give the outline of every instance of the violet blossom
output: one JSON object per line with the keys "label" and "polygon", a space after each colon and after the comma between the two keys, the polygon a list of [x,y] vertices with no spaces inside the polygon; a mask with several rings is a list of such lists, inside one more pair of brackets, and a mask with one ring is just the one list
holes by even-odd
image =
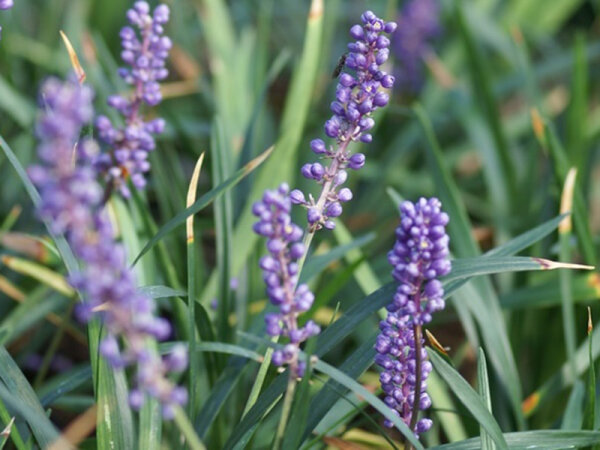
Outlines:
{"label": "violet blossom", "polygon": [[124,126],[115,126],[107,116],[99,116],[96,123],[100,139],[111,147],[111,152],[100,155],[95,163],[99,170],[103,172],[107,182],[118,188],[126,198],[130,195],[126,182],[129,177],[136,188],[141,190],[146,184],[145,173],[151,169],[147,154],[154,150],[156,145],[154,135],[164,132],[165,121],[161,118],[145,120],[142,109],[143,105],[154,106],[158,105],[162,99],[159,82],[168,76],[168,71],[164,65],[172,44],[170,38],[163,36],[165,24],[169,21],[169,7],[163,3],[157,6],[151,14],[150,7],[146,1],[137,1],[127,13],[127,18],[131,26],[125,26],[120,33],[122,48],[121,57],[129,67],[119,68],[119,74],[126,83],[132,86],[134,90],[132,96],[113,95],[108,100],[108,104],[122,114],[124,121]]}
{"label": "violet blossom", "polygon": [[325,124],[325,134],[335,140],[335,146],[329,146],[321,139],[316,139],[311,142],[311,150],[322,159],[330,161],[326,163],[317,162],[305,164],[300,171],[305,178],[314,180],[323,187],[317,200],[297,189],[290,194],[293,203],[302,205],[307,208],[307,218],[312,232],[322,228],[332,229],[336,226],[332,219],[342,214],[342,204],[352,199],[351,189],[340,187],[346,182],[348,175],[345,168],[358,170],[365,164],[365,156],[361,153],[352,154],[348,147],[351,142],[356,141],[367,143],[372,142],[372,136],[369,132],[375,123],[371,116],[374,111],[388,104],[389,96],[383,89],[391,89],[394,83],[394,77],[383,71],[381,67],[388,58],[390,41],[383,33],[393,33],[397,27],[394,22],[385,22],[369,10],[361,15],[362,25],[354,25],[350,30],[350,36],[356,40],[348,45],[349,52],[345,59],[345,67],[353,73],[347,71],[340,73],[336,93],[336,100],[331,103],[332,116]]}
{"label": "violet blossom", "polygon": [[430,50],[431,42],[441,34],[440,17],[440,6],[437,0],[409,0],[404,5],[398,19],[399,26],[392,38],[392,49],[397,60],[397,65],[395,73],[399,89],[404,92],[417,93],[422,87],[424,80],[424,59]]}
{"label": "violet blossom", "polygon": [[100,343],[100,353],[115,369],[137,364],[136,387],[130,394],[130,403],[135,409],[141,407],[147,394],[160,401],[165,419],[173,417],[175,406],[185,404],[187,397],[187,390],[174,384],[166,377],[170,371],[182,371],[187,365],[187,350],[179,346],[163,359],[154,352],[152,341],[166,339],[171,332],[169,321],[155,316],[153,300],[138,291],[135,276],[128,265],[124,245],[115,241],[113,229],[103,208],[103,190],[96,177],[97,173],[91,163],[97,156],[99,148],[94,140],[80,137],[82,126],[92,120],[94,111],[92,106],[93,92],[88,86],[82,86],[74,81],[63,82],[53,78],[43,84],[40,97],[41,111],[36,130],[39,141],[38,153],[41,161],[40,165],[31,167],[28,174],[39,189],[41,199],[37,212],[50,226],[53,232],[64,235],[81,265],[80,270],[69,277],[69,282],[82,294],[83,300],[76,311],[83,322],[98,316],[103,322],[106,336]]}
{"label": "violet blossom", "polygon": [[[451,268],[448,245],[450,240],[445,230],[449,217],[441,208],[441,203],[437,198],[421,199],[416,203],[405,201],[400,206],[401,220],[396,232],[397,241],[387,258],[394,268],[392,275],[399,284],[391,303],[387,306],[388,314],[386,319],[380,322],[380,332],[375,345],[377,352],[375,361],[382,369],[380,380],[385,396],[384,402],[417,434],[427,431],[433,422],[427,418],[415,419],[412,415],[430,407],[431,401],[426,391],[426,379],[432,368],[426,353],[420,327],[431,321],[433,313],[445,307],[443,286],[438,278],[449,273]],[[418,396],[418,411],[414,410],[416,396]],[[386,420],[384,425],[391,427],[393,422]],[[419,377],[421,382],[417,387]]]}

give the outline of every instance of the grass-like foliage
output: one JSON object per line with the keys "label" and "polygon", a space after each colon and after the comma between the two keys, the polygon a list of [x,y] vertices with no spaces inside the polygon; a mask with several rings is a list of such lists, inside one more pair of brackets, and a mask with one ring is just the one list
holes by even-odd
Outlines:
{"label": "grass-like foliage", "polygon": [[600,235],[599,88],[595,81],[600,53],[599,0],[260,0],[129,0],[0,0],[0,449],[164,449],[527,449],[600,448],[600,419],[596,363],[600,353],[598,243]]}

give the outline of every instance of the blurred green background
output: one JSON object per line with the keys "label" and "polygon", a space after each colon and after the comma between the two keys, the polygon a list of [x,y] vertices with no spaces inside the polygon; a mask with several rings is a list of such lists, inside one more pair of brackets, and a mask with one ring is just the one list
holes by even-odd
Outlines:
{"label": "blurred green background", "polygon": [[[577,168],[573,232],[550,235],[527,250],[523,254],[596,265],[600,227],[599,95],[600,29],[599,2],[578,0],[441,0],[443,35],[433,44],[434,57],[428,64],[424,89],[416,95],[396,90],[390,106],[378,114],[373,144],[361,147],[368,159],[364,169],[351,175],[349,183],[356,196],[343,213],[340,230],[320,235],[315,247],[318,253],[365,235],[360,246],[312,280],[319,308],[312,312],[326,324],[337,304],[342,312],[391,279],[385,253],[392,247],[397,220],[396,199],[433,195],[457,201],[451,227],[451,246],[456,257],[473,257],[557,216],[567,170]],[[403,4],[399,1],[324,0],[323,23],[307,37],[308,0],[177,0],[168,2],[173,14],[166,31],[175,44],[170,60],[171,78],[163,85],[164,102],[152,114],[163,116],[169,124],[154,153],[146,199],[155,222],[160,226],[185,207],[185,194],[194,163],[202,151],[210,153],[200,181],[200,194],[223,180],[211,168],[211,135],[216,117],[222,125],[224,172],[229,175],[276,142],[276,150],[269,160],[231,191],[230,250],[233,258],[227,276],[239,277],[242,288],[232,296],[240,330],[249,326],[265,295],[255,263],[263,245],[250,233],[248,207],[262,189],[286,180],[294,187],[306,185],[298,176],[300,165],[313,159],[308,142],[320,136],[337,83],[330,76],[349,39],[347,30],[367,8],[392,21]],[[482,345],[488,357],[495,416],[504,430],[528,428],[552,428],[584,406],[566,363],[565,330],[580,347],[577,370],[581,373],[588,366],[585,342],[588,304],[594,318],[599,317],[600,278],[593,272],[531,272],[489,277],[458,290],[430,329],[448,347],[455,363],[467,380],[475,380],[477,347]],[[13,10],[0,12],[3,37],[0,46],[0,135],[9,143],[24,167],[35,161],[34,125],[38,85],[48,75],[66,76],[71,64],[57,31],[64,30],[79,54],[89,84],[95,88],[97,113],[114,114],[105,105],[106,96],[127,90],[115,72],[119,64],[119,35],[129,2],[106,0],[18,0]],[[53,324],[39,321],[48,312],[66,316],[71,307],[65,298],[40,287],[39,282],[0,265],[0,273],[43,309],[18,309],[5,290],[0,290],[0,328],[3,342],[22,366],[32,354],[44,354],[46,340],[56,332]],[[42,235],[44,230],[33,214],[33,207],[8,160],[0,153],[0,220],[17,232]],[[198,265],[197,280],[201,301],[209,310],[211,300],[221,294],[217,279],[222,275],[212,207],[202,211],[196,221]],[[458,415],[439,413],[438,429],[425,435],[429,443],[465,437],[454,421],[458,418],[468,435],[477,434],[477,424],[457,403]],[[329,362],[336,366],[377,330],[376,315],[362,322]],[[182,228],[165,239],[176,279],[185,283],[186,249]],[[53,408],[64,413],[62,423],[91,404],[89,388],[59,400]],[[30,257],[61,271],[56,257],[28,252],[4,235],[0,253]],[[143,258],[144,284],[174,285],[151,254]],[[61,341],[54,351],[77,364],[86,360],[85,346]],[[142,245],[147,239],[134,210],[132,219]],[[572,321],[562,308],[572,299],[576,304]],[[378,387],[373,371],[361,379],[367,386]],[[519,403],[531,393],[541,394],[525,403],[519,419]],[[373,427],[359,418],[348,427]],[[420,121],[412,108],[418,103],[424,111]],[[600,350],[600,335],[595,335],[595,356]],[[435,137],[440,145],[439,159],[433,151]],[[252,378],[247,373],[242,384],[249,387]],[[563,415],[570,395],[572,407]],[[304,225],[303,213],[296,220]]]}

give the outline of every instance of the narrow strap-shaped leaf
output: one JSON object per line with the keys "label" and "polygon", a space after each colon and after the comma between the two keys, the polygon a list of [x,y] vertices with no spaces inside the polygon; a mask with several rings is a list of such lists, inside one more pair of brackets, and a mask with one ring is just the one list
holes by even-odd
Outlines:
{"label": "narrow strap-shaped leaf", "polygon": [[[484,404],[489,412],[492,413],[491,396],[487,368],[487,363],[485,358],[485,354],[482,348],[479,348],[478,352],[477,369],[478,391],[483,400]],[[482,445],[482,450],[495,450],[496,446],[493,440],[484,427],[480,424],[480,434]]]}
{"label": "narrow strap-shaped leaf", "polygon": [[[332,405],[339,396],[338,391],[343,387],[334,379],[330,379],[312,399],[310,405],[310,409],[311,413],[304,431],[303,439],[307,439],[330,409]],[[353,379],[357,379],[366,369],[372,365],[375,354],[375,350],[373,344],[374,338],[372,338],[362,344],[339,366],[339,370]]]}
{"label": "narrow strap-shaped leaf", "polygon": [[187,296],[186,292],[182,290],[178,290],[167,286],[157,285],[153,285],[151,286],[143,286],[137,289],[139,292],[153,299],[163,298],[178,297]]}
{"label": "narrow strap-shaped leaf", "polygon": [[414,434],[400,418],[400,417],[393,413],[391,408],[360,384],[353,379],[334,367],[321,360],[317,360],[315,364],[315,369],[331,377],[340,384],[349,389],[366,400],[371,406],[393,423],[395,427],[399,430],[414,447],[415,449],[422,450],[423,447]]}
{"label": "narrow strap-shaped leaf", "polygon": [[[0,345],[0,376],[3,386],[0,385],[0,394],[6,394],[10,391],[11,395],[2,395],[4,402],[14,408],[16,403],[22,407],[19,411],[27,422],[38,443],[42,448],[46,448],[56,440],[59,435],[47,417],[33,389],[10,355],[4,347]],[[18,394],[18,398],[13,397],[14,394]]]}
{"label": "narrow strap-shaped leaf", "polygon": [[[588,354],[589,362],[587,386],[586,404],[584,414],[584,419],[583,428],[593,430],[595,427],[595,419],[597,391],[596,387],[597,383],[595,372],[595,366],[593,354],[593,345],[591,336],[593,331],[593,326],[591,313],[591,309],[588,305],[588,323],[587,332]],[[576,366],[574,369],[574,376],[576,376]],[[575,364],[573,361],[573,367]]]}
{"label": "narrow strap-shaped leaf", "polygon": [[485,59],[478,48],[476,42],[464,16],[462,2],[458,0],[455,4],[455,20],[466,50],[467,59],[471,75],[474,96],[479,102],[485,118],[491,131],[500,163],[503,183],[498,187],[506,190],[504,197],[508,199],[512,198],[516,191],[514,162],[511,157],[508,142],[502,124],[498,106],[492,90],[490,73]]}
{"label": "narrow strap-shaped leaf", "polygon": [[[588,264],[596,265],[598,260],[594,249],[593,240],[589,224],[588,213],[584,197],[580,188],[576,184],[573,194],[573,219],[575,231],[578,238],[579,247]],[[550,151],[553,161],[557,180],[561,185],[565,183],[570,166],[566,151],[559,139],[552,123],[546,123],[544,129],[544,143]]]}
{"label": "narrow strap-shaped leaf", "polygon": [[585,392],[585,384],[580,380],[576,380],[570,395],[562,418],[561,429],[566,430],[579,430],[582,428],[583,416],[583,408]]}
{"label": "narrow strap-shaped leaf", "polygon": [[22,393],[6,386],[0,382],[0,397],[5,405],[15,412],[27,422],[35,437],[40,447],[45,449],[50,447],[53,443],[62,449],[71,449],[72,447],[68,442],[61,438],[59,433],[43,411],[41,411],[23,398]]}
{"label": "narrow strap-shaped leaf", "polygon": [[[532,431],[505,433],[503,436],[511,450],[528,450],[533,449],[556,450],[563,450],[567,448],[578,448],[594,444],[600,442],[600,432],[592,431],[573,431],[551,430]],[[477,450],[481,449],[481,442],[480,438],[475,438],[455,443],[433,447],[431,450]]]}
{"label": "narrow strap-shaped leaf", "polygon": [[[231,335],[229,322],[231,290],[230,283],[232,264],[232,253],[233,217],[231,193],[227,192],[215,200],[214,211],[216,240],[217,268],[219,276],[219,286],[217,300],[217,336],[220,341],[227,341]],[[224,182],[230,171],[229,162],[231,150],[225,143],[225,132],[219,118],[214,121],[211,133],[211,154],[213,179],[216,186]]]}
{"label": "narrow strap-shaped leaf", "polygon": [[189,216],[200,211],[225,192],[230,189],[264,162],[269,156],[274,149],[270,148],[248,163],[238,171],[231,177],[212,190],[202,196],[191,206],[177,214],[158,230],[158,231],[146,244],[134,260],[133,264],[135,265],[141,257],[162,239],[166,235],[177,227],[183,224]]}
{"label": "narrow strap-shaped leaf", "polygon": [[309,257],[302,270],[299,283],[308,282],[315,276],[321,273],[333,262],[338,260],[351,251],[359,248],[373,241],[375,237],[375,233],[369,233],[350,242],[342,244],[326,253],[320,255]]}
{"label": "narrow strap-shaped leaf", "polygon": [[[196,411],[196,393],[198,377],[198,367],[199,361],[196,349],[196,254],[194,224],[194,215],[190,215],[186,221],[187,272],[188,296],[188,304],[189,346],[189,360],[188,411],[189,419],[193,424]],[[186,207],[191,206],[195,201],[197,193],[197,187],[204,158],[204,153],[202,153],[195,166],[190,182],[186,199]]]}
{"label": "narrow strap-shaped leaf", "polygon": [[499,449],[508,449],[508,446],[496,421],[490,412],[482,399],[455,369],[432,350],[428,351],[429,357],[434,367],[438,373],[446,382],[462,403],[471,413],[475,419],[489,434]]}

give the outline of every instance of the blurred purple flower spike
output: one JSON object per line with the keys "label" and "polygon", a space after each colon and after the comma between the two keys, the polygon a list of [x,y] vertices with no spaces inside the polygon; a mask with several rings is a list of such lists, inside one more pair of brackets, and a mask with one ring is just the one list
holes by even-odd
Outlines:
{"label": "blurred purple flower spike", "polygon": [[[39,216],[49,223],[53,232],[65,235],[75,255],[81,261],[81,270],[70,276],[69,281],[82,295],[84,300],[77,309],[79,318],[86,322],[97,316],[102,320],[107,334],[100,344],[100,353],[112,366],[119,368],[137,364],[137,383],[130,400],[133,407],[140,408],[147,394],[158,399],[162,406],[164,418],[172,418],[175,406],[185,404],[186,390],[175,385],[166,377],[170,371],[182,371],[187,363],[187,348],[177,346],[163,359],[154,350],[153,341],[166,339],[172,331],[168,321],[155,316],[153,300],[138,291],[134,273],[130,270],[123,245],[115,241],[113,229],[102,206],[103,191],[91,162],[98,155],[98,144],[90,139],[80,139],[81,128],[93,118],[93,91],[88,87],[73,80],[65,82],[52,78],[43,83],[40,96],[41,112],[36,129],[39,140],[38,153],[42,164],[29,168],[29,175],[39,190],[41,199],[38,209]],[[119,344],[121,338],[125,342],[123,350]]]}
{"label": "blurred purple flower spike", "polygon": [[409,0],[405,4],[398,18],[398,28],[392,37],[392,49],[397,60],[397,68],[395,72],[398,88],[404,93],[418,93],[424,84],[424,59],[429,51],[432,41],[441,34],[440,15],[440,6],[437,0]]}
{"label": "blurred purple flower spike", "polygon": [[145,173],[150,170],[148,155],[156,146],[154,136],[163,132],[166,122],[161,118],[145,120],[141,110],[143,105],[157,106],[162,100],[159,83],[169,75],[165,63],[172,45],[171,40],[164,35],[164,25],[169,21],[169,9],[167,5],[161,4],[151,13],[149,4],[144,1],[137,1],[127,13],[127,18],[131,26],[125,26],[120,33],[122,44],[121,58],[129,66],[119,69],[119,74],[123,80],[134,88],[134,93],[130,98],[119,95],[110,96],[107,104],[123,115],[125,126],[115,126],[107,116],[99,116],[96,123],[100,139],[112,148],[109,153],[104,153],[97,158],[95,165],[104,175],[107,181],[119,189],[123,196],[128,197],[130,193],[126,182],[129,177],[136,188],[141,190],[146,184]]}

